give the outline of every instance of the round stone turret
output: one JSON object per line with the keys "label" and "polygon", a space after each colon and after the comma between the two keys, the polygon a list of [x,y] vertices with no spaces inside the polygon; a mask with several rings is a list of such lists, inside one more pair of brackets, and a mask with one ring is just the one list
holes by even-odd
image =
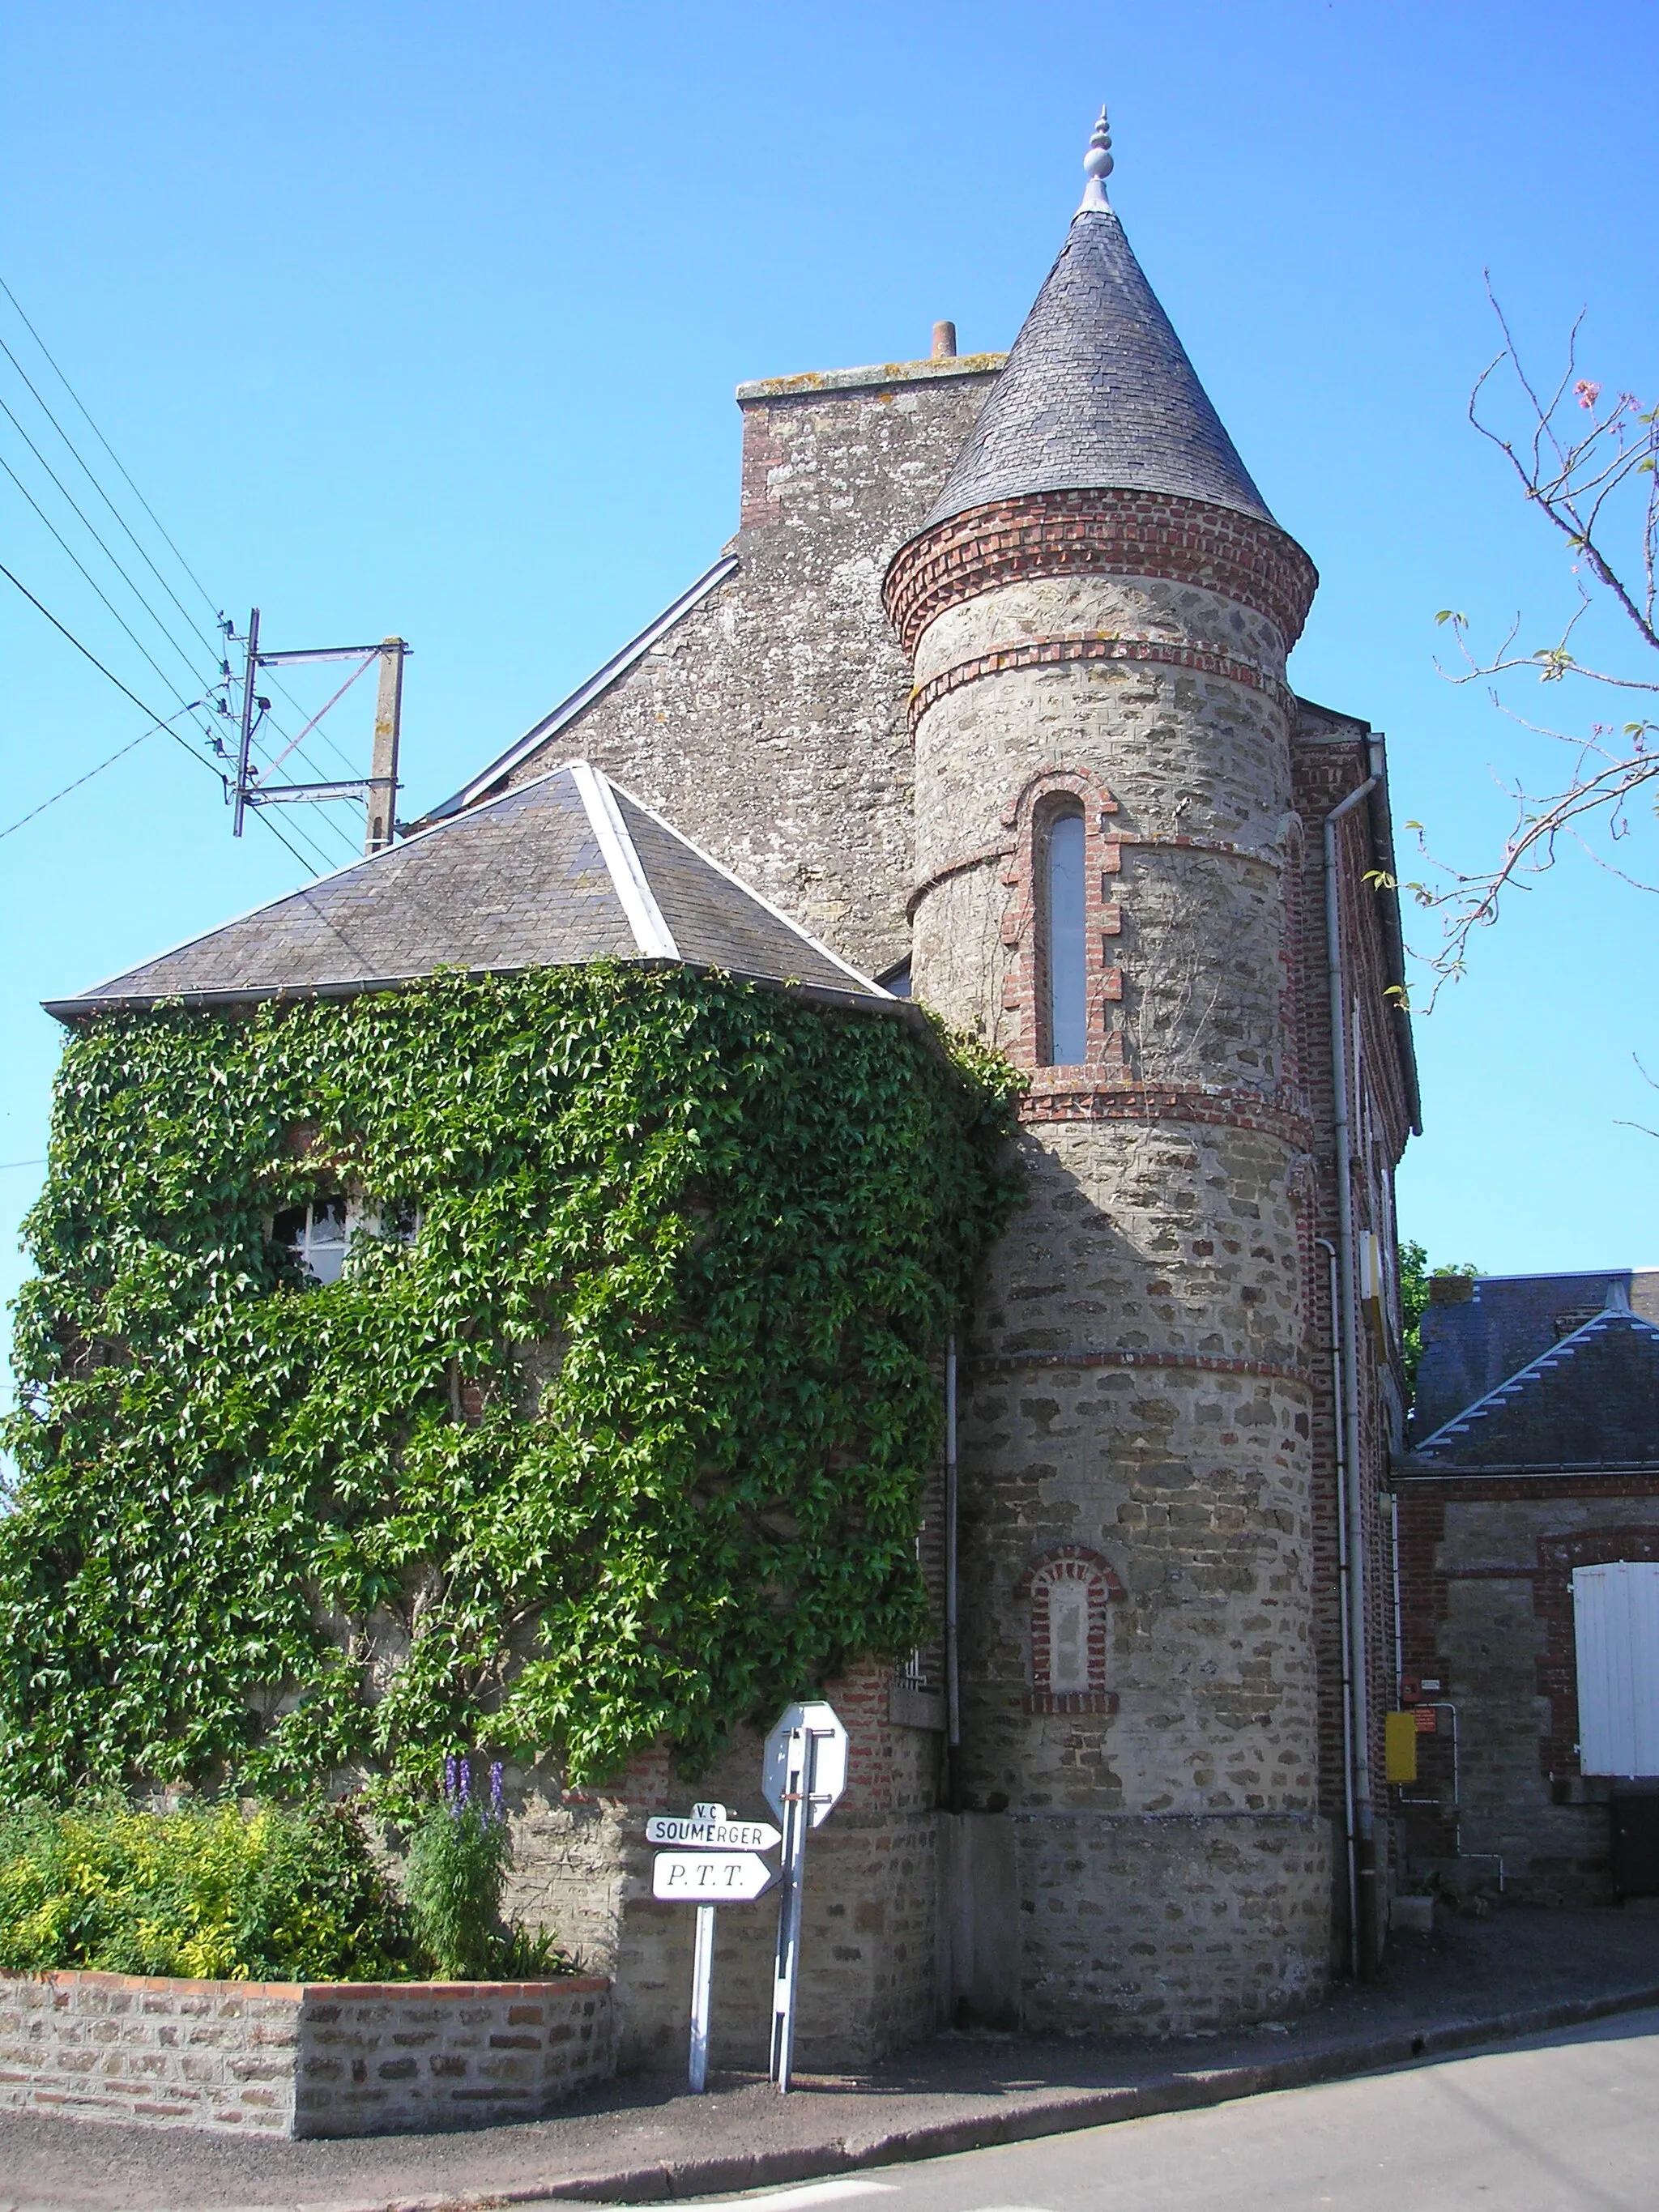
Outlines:
{"label": "round stone turret", "polygon": [[915,670],[916,867],[912,988],[945,1018],[997,1045],[1030,1074],[1021,1120],[1029,1196],[999,1247],[976,1310],[963,1389],[963,1779],[967,1805],[1002,1812],[1004,1846],[963,1854],[997,1893],[973,1902],[1021,1929],[1020,2016],[1030,2028],[1193,2029],[1297,2007],[1323,1985],[1329,1946],[1332,1838],[1318,1814],[1308,1283],[1309,1148],[1289,989],[1286,862],[1301,832],[1291,808],[1286,662],[1317,581],[1307,556],[1273,520],[1099,191],[1086,202],[933,515],[890,564],[885,601]]}

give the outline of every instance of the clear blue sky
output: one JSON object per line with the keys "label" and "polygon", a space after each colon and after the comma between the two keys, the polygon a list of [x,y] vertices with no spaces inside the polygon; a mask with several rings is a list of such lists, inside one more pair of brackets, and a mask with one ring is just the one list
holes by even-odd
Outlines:
{"label": "clear blue sky", "polygon": [[[1367,717],[1389,734],[1397,813],[1426,819],[1442,850],[1474,861],[1494,848],[1510,813],[1491,772],[1514,742],[1480,698],[1436,677],[1434,611],[1452,604],[1494,635],[1518,607],[1540,642],[1566,593],[1561,559],[1463,421],[1468,386],[1492,349],[1484,264],[1541,359],[1587,302],[1586,368],[1609,385],[1659,391],[1650,221],[1656,159],[1654,15],[1646,6],[1272,0],[1143,6],[843,0],[835,9],[661,5],[88,5],[12,9],[0,70],[0,270],[206,588],[240,619],[257,599],[274,644],[409,636],[405,759],[411,807],[434,800],[520,732],[704,567],[735,526],[738,380],[924,353],[935,317],[954,317],[964,350],[1006,347],[1062,240],[1096,105],[1109,99],[1119,161],[1113,201],[1251,470],[1324,579],[1293,677],[1308,696]],[[1522,901],[1419,1033],[1426,1129],[1403,1170],[1401,1219],[1435,1255],[1506,1271],[1659,1261],[1659,1144],[1618,1122],[1659,1118],[1631,1054],[1659,1062],[1651,979],[1659,902],[1577,864]],[[293,886],[301,871],[258,827],[235,845],[210,778],[161,736],[0,846],[0,1161],[39,1159],[58,1035],[38,1005]],[[141,719],[3,583],[0,827],[137,732]],[[0,477],[4,561],[146,700],[172,699],[6,478]],[[2,416],[0,447],[123,608],[129,605]],[[0,1173],[0,1290],[16,1280],[10,1230],[40,1181],[27,1165]],[[0,335],[35,369],[21,326],[0,301]],[[33,429],[27,398],[0,357],[3,397]],[[155,547],[192,617],[209,611]],[[366,741],[366,705],[341,742]]]}

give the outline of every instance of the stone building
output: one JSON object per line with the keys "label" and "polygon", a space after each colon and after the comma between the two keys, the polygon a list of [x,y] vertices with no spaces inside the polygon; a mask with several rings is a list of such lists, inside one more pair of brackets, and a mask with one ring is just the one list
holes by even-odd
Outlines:
{"label": "stone building", "polygon": [[[1249,477],[1107,203],[1104,117],[1089,151],[1085,199],[1011,353],[960,356],[945,324],[929,358],[744,384],[740,528],[720,557],[647,629],[422,822],[420,842],[361,864],[365,879],[437,848],[574,756],[635,795],[852,966],[1004,1050],[1029,1076],[1019,1135],[1029,1196],[995,1255],[959,1342],[957,1518],[942,1498],[923,1536],[939,1601],[939,1644],[899,1670],[870,1659],[827,1691],[854,1732],[852,1784],[813,1847],[802,2059],[861,2061],[945,2018],[1095,2032],[1210,2028],[1312,2002],[1332,1971],[1375,1960],[1389,1853],[1380,1771],[1389,1565],[1378,1496],[1401,1417],[1391,1176],[1418,1112],[1395,905],[1383,743],[1364,721],[1298,698],[1285,672],[1317,579]],[[684,2035],[688,1916],[650,1901],[642,1817],[690,1802],[664,1751],[610,1793],[566,1793],[550,1769],[523,1777],[519,1905],[555,1922],[591,1967],[616,1974],[624,2058],[665,2057]],[[721,1915],[716,2059],[763,2051],[771,1936],[763,1911]],[[743,1731],[695,1794],[755,1808],[758,1747]]]}
{"label": "stone building", "polygon": [[[1659,1887],[1659,1649],[1644,1639],[1644,1608],[1614,1606],[1620,1674],[1634,1695],[1606,1706],[1595,1614],[1623,1594],[1606,1588],[1605,1570],[1659,1598],[1659,1271],[1638,1270],[1567,1275],[1434,1279],[1424,1321],[1412,1449],[1398,1467],[1400,1703],[1416,1716],[1416,1776],[1392,1790],[1403,1849],[1413,1873],[1542,1904],[1607,1902],[1616,1893],[1654,1893]],[[1622,1717],[1633,1741],[1606,1756],[1595,1740]]]}

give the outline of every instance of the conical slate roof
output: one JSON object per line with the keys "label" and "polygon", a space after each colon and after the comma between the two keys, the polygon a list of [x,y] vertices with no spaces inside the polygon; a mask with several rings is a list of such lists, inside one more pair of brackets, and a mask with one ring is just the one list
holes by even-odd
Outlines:
{"label": "conical slate roof", "polygon": [[1456,1473],[1528,1468],[1584,1469],[1659,1466],[1659,1327],[1628,1310],[1622,1283],[1617,1283],[1604,1310],[1416,1445],[1414,1457],[1417,1471]]}
{"label": "conical slate roof", "polygon": [[1152,490],[1189,498],[1273,520],[1127,242],[1118,217],[1103,201],[1082,209],[923,530],[978,507],[1039,492],[1078,489]]}
{"label": "conical slate roof", "polygon": [[883,1006],[897,1004],[586,762],[575,760],[398,845],[370,856],[72,998],[46,1003],[60,1019],[117,1008],[142,1009],[173,997],[197,1003],[234,1003],[282,996],[345,995],[422,977],[444,966],[492,974],[614,958],[674,962]]}

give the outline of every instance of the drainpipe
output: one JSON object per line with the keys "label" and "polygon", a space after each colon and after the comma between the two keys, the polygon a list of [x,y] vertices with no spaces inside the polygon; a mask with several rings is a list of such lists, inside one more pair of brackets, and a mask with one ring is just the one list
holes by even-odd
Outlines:
{"label": "drainpipe", "polygon": [[1340,1317],[1338,1249],[1330,1240],[1319,1237],[1314,1240],[1328,1255],[1330,1336],[1329,1347],[1336,1417],[1334,1423],[1335,1447],[1337,1544],[1339,1577],[1344,1804],[1350,1972],[1358,1978],[1360,1960],[1358,1916],[1358,1856],[1354,1798],[1353,1721],[1349,1595],[1351,1573],[1346,1515],[1348,1490],[1346,1426],[1342,1413],[1345,1401]]}
{"label": "drainpipe", "polygon": [[948,1338],[945,1359],[945,1680],[947,1710],[947,1803],[952,1814],[962,1811],[961,1728],[958,1625],[957,1355],[955,1333]]}
{"label": "drainpipe", "polygon": [[1390,1532],[1390,1552],[1394,1626],[1395,1685],[1393,1703],[1396,1709],[1400,1707],[1403,1682],[1403,1624],[1401,1579],[1399,1547],[1400,1540],[1399,1502],[1397,1492],[1392,1491],[1389,1496]]}
{"label": "drainpipe", "polygon": [[1337,1414],[1344,1441],[1339,1457],[1339,1514],[1346,1527],[1348,1560],[1346,1613],[1349,1625],[1348,1711],[1349,1774],[1352,1796],[1356,1895],[1354,1927],[1358,1977],[1369,1980],[1376,1967],[1379,1925],[1370,1745],[1365,1536],[1358,1394],[1358,1326],[1354,1282],[1351,1122],[1346,1040],[1346,1000],[1339,893],[1337,824],[1364,801],[1381,781],[1379,749],[1371,749],[1369,776],[1324,817],[1322,836],[1336,1181],[1339,1313],[1342,1374]]}

